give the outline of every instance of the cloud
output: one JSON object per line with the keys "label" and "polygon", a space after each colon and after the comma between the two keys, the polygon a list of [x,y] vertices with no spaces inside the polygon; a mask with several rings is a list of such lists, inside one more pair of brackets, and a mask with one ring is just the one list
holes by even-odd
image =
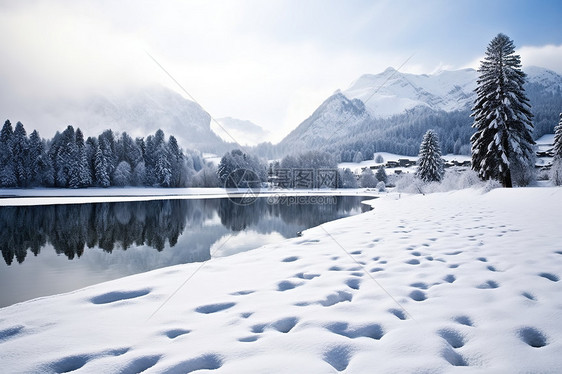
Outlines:
{"label": "cloud", "polygon": [[517,50],[517,53],[520,54],[523,66],[538,66],[553,70],[559,74],[562,74],[562,45],[546,45],[544,46],[524,46]]}

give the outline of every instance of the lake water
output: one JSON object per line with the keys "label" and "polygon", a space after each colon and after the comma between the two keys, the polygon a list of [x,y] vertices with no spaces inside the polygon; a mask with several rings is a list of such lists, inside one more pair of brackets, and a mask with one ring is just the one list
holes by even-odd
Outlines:
{"label": "lake water", "polygon": [[253,204],[242,206],[228,199],[174,200],[18,207],[0,207],[0,248],[4,259],[0,263],[0,307],[35,298],[69,291],[129,275],[178,264],[206,261],[214,257],[226,256],[253,249],[269,243],[296,236],[299,231],[336,219],[360,213],[371,208],[360,203],[365,197],[324,196],[324,198],[304,197],[296,204],[273,204],[265,198],[259,198]]}

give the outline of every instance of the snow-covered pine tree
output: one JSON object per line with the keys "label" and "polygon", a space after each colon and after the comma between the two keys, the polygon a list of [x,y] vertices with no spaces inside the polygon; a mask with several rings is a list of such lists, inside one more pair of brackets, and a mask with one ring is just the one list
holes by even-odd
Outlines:
{"label": "snow-covered pine tree", "polygon": [[551,179],[554,184],[558,186],[562,186],[562,113],[560,113],[560,119],[558,124],[555,128],[554,145],[553,151],[554,155],[553,163],[551,169]]}
{"label": "snow-covered pine tree", "polygon": [[443,178],[444,173],[443,164],[443,160],[441,157],[441,151],[437,134],[433,130],[429,129],[425,134],[421,143],[419,152],[418,167],[416,172],[416,176],[425,182],[440,182]]}
{"label": "snow-covered pine tree", "polygon": [[29,185],[30,179],[29,140],[23,125],[21,122],[17,122],[13,135],[12,146],[12,151],[14,163],[14,170],[18,187],[26,187]]}
{"label": "snow-covered pine tree", "polygon": [[378,181],[375,177],[372,171],[369,167],[366,167],[362,172],[359,182],[360,186],[364,188],[375,188]]}
{"label": "snow-covered pine tree", "polygon": [[[101,147],[98,145],[96,149],[94,164],[95,168],[95,178],[99,186],[104,187],[110,187],[110,178],[107,172],[107,160]],[[101,139],[101,144],[106,143],[106,139]]]}
{"label": "snow-covered pine tree", "polygon": [[357,188],[358,184],[357,179],[354,173],[348,168],[347,168],[342,171],[340,170],[341,179],[343,188]]}
{"label": "snow-covered pine tree", "polygon": [[512,187],[513,183],[512,172],[513,168],[519,170],[519,174],[534,170],[534,155],[533,146],[534,142],[531,136],[533,128],[529,102],[523,87],[526,75],[521,69],[520,55],[514,55],[515,49],[513,42],[506,35],[499,33],[490,43],[486,51],[486,55],[480,66],[476,92],[477,96],[471,115],[474,119],[473,127],[477,131],[471,136],[472,152],[472,167],[483,180],[495,179],[501,182],[504,187]]}
{"label": "snow-covered pine tree", "polygon": [[17,180],[15,171],[13,154],[12,150],[13,134],[13,129],[10,121],[6,120],[0,132],[0,187],[17,187]]}
{"label": "snow-covered pine tree", "polygon": [[385,184],[388,183],[388,177],[385,170],[384,166],[381,165],[375,174],[375,176],[379,182],[384,182]]}

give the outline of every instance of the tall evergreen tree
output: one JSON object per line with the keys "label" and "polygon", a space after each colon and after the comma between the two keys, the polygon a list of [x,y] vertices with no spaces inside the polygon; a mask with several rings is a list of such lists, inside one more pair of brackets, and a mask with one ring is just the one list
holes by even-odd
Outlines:
{"label": "tall evergreen tree", "polygon": [[[100,145],[98,145],[96,150],[94,163],[95,165],[95,178],[99,186],[104,187],[110,187],[110,177],[107,171],[107,165],[108,161]],[[106,140],[102,138],[100,143],[105,144]]]}
{"label": "tall evergreen tree", "polygon": [[17,181],[14,162],[12,146],[13,142],[13,129],[10,121],[6,120],[0,132],[0,186],[5,187],[17,187]]}
{"label": "tall evergreen tree", "polygon": [[388,177],[385,170],[384,166],[381,165],[378,169],[375,175],[375,176],[379,182],[384,182],[385,184],[388,183]]}
{"label": "tall evergreen tree", "polygon": [[89,164],[87,148],[84,140],[84,136],[81,130],[78,128],[76,131],[76,162],[77,167],[76,172],[78,179],[78,187],[87,187],[91,186],[92,182],[91,171]]}
{"label": "tall evergreen tree", "polygon": [[12,150],[14,169],[18,187],[28,187],[30,180],[30,173],[29,144],[29,140],[23,125],[21,122],[17,122],[13,135],[12,144]]}
{"label": "tall evergreen tree", "polygon": [[500,181],[504,187],[513,187],[512,169],[531,170],[534,166],[533,140],[531,136],[533,128],[529,102],[523,87],[526,75],[521,69],[520,55],[514,54],[515,48],[513,42],[506,35],[499,33],[490,43],[480,67],[476,91],[477,96],[471,115],[474,119],[473,127],[476,131],[471,138],[472,148],[472,167],[483,180],[495,179]]}
{"label": "tall evergreen tree", "polygon": [[562,159],[562,113],[560,113],[560,119],[558,124],[555,128],[554,145],[553,152],[554,150],[554,157],[558,159]]}
{"label": "tall evergreen tree", "polygon": [[554,145],[553,152],[554,150],[554,156],[553,163],[551,167],[551,179],[554,184],[558,186],[562,186],[562,113],[560,113],[560,119],[558,124],[555,128]]}
{"label": "tall evergreen tree", "polygon": [[443,160],[441,157],[441,151],[437,134],[432,130],[428,130],[425,134],[421,143],[420,147],[418,163],[418,167],[416,172],[416,176],[425,182],[439,182],[443,179],[444,171]]}

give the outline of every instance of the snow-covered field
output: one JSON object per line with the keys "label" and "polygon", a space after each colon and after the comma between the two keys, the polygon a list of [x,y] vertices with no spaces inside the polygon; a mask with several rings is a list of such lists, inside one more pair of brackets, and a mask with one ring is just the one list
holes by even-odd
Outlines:
{"label": "snow-covered field", "polygon": [[[397,161],[400,159],[408,159],[412,161],[418,161],[418,156],[407,156],[384,152],[379,152],[374,155],[381,155],[384,161],[382,163],[378,163],[374,160],[366,160],[359,163],[347,162],[337,164],[339,169],[344,169],[348,168],[356,174],[360,174],[363,168],[367,167],[385,165],[389,161]],[[445,161],[449,162],[456,161],[458,162],[471,161],[471,156],[447,154],[442,156]],[[415,165],[406,168],[402,167],[390,168],[386,169],[387,174],[393,173],[397,171],[406,173],[409,172],[414,173],[417,167]]]}
{"label": "snow-covered field", "polygon": [[562,365],[562,233],[562,188],[495,189],[487,193],[473,189],[426,195],[389,194],[371,202],[375,210],[306,230],[301,237],[265,246],[260,249],[202,263],[178,265],[101,284],[66,294],[33,300],[0,309],[0,360],[3,372],[78,373],[176,373],[204,372],[233,373],[398,373],[476,372],[481,373],[558,373]]}

